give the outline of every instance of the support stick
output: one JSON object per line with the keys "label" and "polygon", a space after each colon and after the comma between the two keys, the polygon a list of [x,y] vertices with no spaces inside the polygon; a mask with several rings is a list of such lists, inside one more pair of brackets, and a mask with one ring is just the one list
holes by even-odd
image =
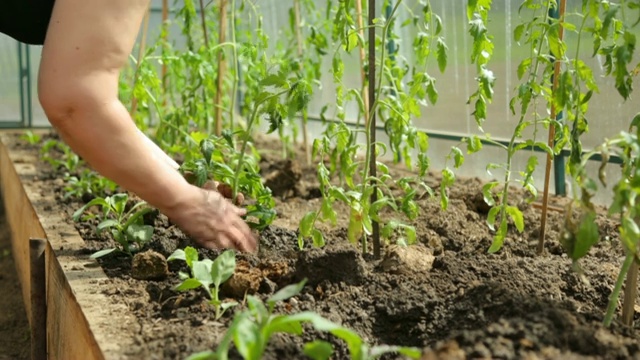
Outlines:
{"label": "support stick", "polygon": [[45,252],[46,242],[42,239],[29,239],[30,259],[30,284],[31,316],[30,328],[31,336],[31,359],[47,359],[47,316],[46,293],[46,277]]}
{"label": "support stick", "polygon": [[[549,184],[552,160],[551,155],[547,153],[546,160],[544,187],[542,206],[542,211],[540,235],[536,254],[541,255],[544,250],[544,245],[546,233],[546,226],[549,188]],[[556,91],[558,85],[558,81],[560,70],[561,60],[555,59],[554,69],[552,93]],[[555,144],[555,127],[550,125],[548,137],[548,144],[550,148],[553,148]],[[562,23],[564,20],[564,16],[566,5],[566,0],[559,0],[560,6],[558,17]],[[554,104],[552,101],[550,118],[556,118],[556,109]],[[558,30],[559,32],[559,40],[563,42],[564,27],[561,25]]]}
{"label": "support stick", "polygon": [[638,264],[638,262],[634,259],[627,274],[625,285],[622,315],[621,319],[623,324],[630,327],[633,326],[633,322],[635,310],[635,303],[637,295]]}
{"label": "support stick", "polygon": [[[134,88],[138,80],[140,64],[142,60],[146,46],[146,40],[148,32],[149,22],[149,10],[148,8],[143,19],[144,23],[141,36],[141,39],[138,51],[136,70],[135,71],[133,84]],[[133,118],[136,111],[138,103],[137,98],[133,96],[131,105],[130,116]]]}
{"label": "support stick", "polygon": [[[164,29],[162,37],[163,43],[166,43],[168,36],[168,27],[166,23],[168,19],[168,0],[162,0],[162,21]],[[166,106],[166,95],[165,97],[166,92],[167,82],[166,78],[167,74],[167,67],[165,62],[163,61],[161,69],[161,78],[162,82],[163,98],[162,102],[163,106]]]}
{"label": "support stick", "polygon": [[[369,99],[375,99],[376,69],[376,60],[375,31],[374,20],[376,15],[375,10],[375,0],[369,0],[368,5],[368,22],[369,26],[368,37],[368,49],[369,53],[368,66],[368,95]],[[372,109],[373,101],[370,101],[369,113],[371,117],[368,124],[370,133],[369,138],[371,148],[370,155],[370,175],[373,179],[377,177],[376,145],[376,116]],[[373,219],[372,224],[372,232],[374,259],[380,259],[380,244],[379,223]],[[372,180],[373,191],[371,195],[371,205],[377,201],[377,189],[375,181]]]}
{"label": "support stick", "polygon": [[[363,15],[362,0],[356,0],[355,4],[356,6],[356,14],[359,32],[362,39],[364,39],[364,26]],[[369,119],[370,103],[369,98],[373,99],[375,92],[368,91],[369,93],[362,91],[363,98],[364,110],[365,128],[367,128]],[[365,87],[367,78],[364,69],[366,61],[366,55],[364,45],[360,47],[359,57],[360,55],[361,70],[362,88],[364,91]],[[370,67],[369,73],[375,73]],[[371,81],[369,86],[371,87]],[[371,79],[371,76],[368,77]]]}
{"label": "support stick", "polygon": [[[300,29],[300,17],[301,13],[300,8],[300,0],[294,0],[295,34],[296,32],[297,46],[298,56],[301,57],[303,56],[303,46],[302,35]],[[306,157],[307,165],[311,165],[311,155],[308,138],[308,133],[306,117],[306,109],[302,109],[301,124],[303,136],[303,143]]]}
{"label": "support stick", "polygon": [[[214,114],[215,112],[215,135],[220,136],[222,132],[222,99],[223,81],[225,74],[225,67],[224,50],[221,49],[218,54],[218,61],[217,84]],[[227,0],[220,0],[220,7],[219,36],[218,43],[225,43],[227,21],[227,13],[226,8]]]}

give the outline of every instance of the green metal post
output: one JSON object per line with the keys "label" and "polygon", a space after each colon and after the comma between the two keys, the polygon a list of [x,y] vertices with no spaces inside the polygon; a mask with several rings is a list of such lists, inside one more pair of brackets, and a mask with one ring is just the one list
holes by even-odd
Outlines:
{"label": "green metal post", "polygon": [[[554,177],[555,191],[556,195],[562,196],[566,195],[566,189],[565,182],[566,178],[565,171],[565,161],[563,152],[558,153],[560,154],[555,155],[553,160],[554,172]],[[554,8],[550,8],[549,12],[549,16],[553,19],[559,19],[559,7],[557,6]],[[558,109],[556,116],[556,121],[562,122],[563,114],[562,109]],[[551,62],[556,61],[551,52]],[[551,78],[552,84],[554,80],[554,76],[552,73]],[[567,0],[560,0],[565,1]]]}

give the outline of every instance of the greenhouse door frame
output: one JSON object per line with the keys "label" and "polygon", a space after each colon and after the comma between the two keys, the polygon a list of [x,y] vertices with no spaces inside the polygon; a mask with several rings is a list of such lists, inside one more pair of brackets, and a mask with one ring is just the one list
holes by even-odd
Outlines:
{"label": "greenhouse door frame", "polygon": [[31,80],[30,51],[29,46],[16,41],[18,50],[18,62],[19,66],[18,70],[18,87],[20,102],[20,118],[15,120],[0,121],[0,128],[4,129],[25,128],[29,128],[33,127]]}

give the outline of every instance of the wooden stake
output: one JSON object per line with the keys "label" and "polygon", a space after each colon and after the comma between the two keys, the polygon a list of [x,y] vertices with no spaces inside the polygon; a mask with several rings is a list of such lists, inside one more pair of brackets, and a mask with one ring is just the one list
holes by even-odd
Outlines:
{"label": "wooden stake", "polygon": [[628,271],[625,284],[623,306],[621,319],[623,324],[632,328],[635,311],[635,304],[637,295],[637,291],[638,269],[639,271],[638,263],[635,258]]}
{"label": "wooden stake", "polygon": [[[365,128],[367,127],[369,119],[370,102],[369,99],[371,95],[371,91],[368,93],[364,91],[366,85],[367,77],[365,73],[364,69],[366,62],[366,55],[364,46],[361,45],[359,55],[360,56],[361,68],[360,66],[361,71],[362,87],[363,91],[361,91],[364,105],[364,110]],[[362,0],[355,0],[356,10],[356,14],[359,34],[364,40],[364,28]],[[370,65],[369,70],[370,74],[372,72],[372,68],[375,68],[375,63],[373,67]],[[368,77],[371,79],[371,76]],[[375,31],[374,34],[375,37]]]}
{"label": "wooden stake", "polygon": [[[369,0],[368,5],[368,22],[369,26],[368,37],[368,96],[370,100],[371,107],[373,106],[373,99],[375,99],[376,72],[376,68],[375,64],[376,60],[375,31],[374,21],[375,17],[375,0]],[[376,150],[375,146],[376,140],[376,115],[370,107],[368,113],[371,117],[368,123],[370,133],[369,138],[371,148],[370,155],[370,175],[373,179],[377,177],[377,171]],[[372,234],[374,258],[379,260],[381,253],[380,244],[379,223],[372,219]],[[373,191],[371,195],[371,205],[377,201],[377,189],[375,180],[372,180]],[[358,0],[357,3],[361,2]]]}
{"label": "wooden stake", "polygon": [[[545,177],[542,206],[541,227],[539,240],[536,254],[541,255],[544,250],[544,245],[546,233],[546,226],[549,188],[549,184],[552,161],[550,154],[547,154],[546,160]],[[562,26],[562,22],[564,22],[564,16],[566,5],[566,0],[560,0],[559,18],[561,25],[559,28],[559,41],[563,40],[564,27]],[[561,59],[555,59],[552,93],[554,93],[558,86],[558,80],[560,72]],[[555,127],[550,125],[548,137],[548,145],[550,148],[554,148],[555,131]],[[551,112],[550,116],[553,120],[556,116],[556,109],[553,101],[551,104]]]}
{"label": "wooden stake", "polygon": [[[166,42],[168,38],[168,27],[166,23],[168,19],[168,0],[162,0],[162,19],[163,27],[166,27],[163,33],[162,38],[163,42]],[[163,106],[166,106],[166,98],[165,93],[166,95],[167,81],[166,77],[167,75],[167,67],[164,61],[162,64],[161,71],[162,86],[163,94]]]}
{"label": "wooden stake", "polygon": [[31,335],[31,359],[47,359],[47,334],[46,273],[45,252],[46,242],[42,239],[29,239],[30,263],[30,287],[31,309],[31,321],[30,325]]}
{"label": "wooden stake", "polygon": [[[220,50],[218,54],[217,63],[218,61],[217,82],[215,104],[214,110],[215,116],[215,135],[220,136],[222,132],[222,104],[223,82],[225,74],[226,64],[224,57],[224,50]],[[219,36],[218,43],[225,43],[227,22],[227,12],[226,10],[227,0],[220,0],[219,11],[220,11],[219,32]]]}
{"label": "wooden stake", "polygon": [[[146,40],[148,31],[149,23],[149,10],[148,8],[143,20],[144,23],[142,31],[141,39],[138,51],[137,61],[133,84],[134,88],[138,79],[139,73],[140,64],[143,58],[146,45]],[[133,95],[131,107],[130,114],[132,119],[137,109],[138,102],[136,97]]]}
{"label": "wooden stake", "polygon": [[[302,35],[300,29],[300,0],[294,0],[294,6],[295,28],[297,43],[297,48],[299,57],[303,57],[303,48]],[[311,165],[311,155],[308,138],[308,132],[306,118],[306,109],[302,109],[303,113],[301,117],[301,124],[303,136],[303,143],[306,157],[307,165]]]}

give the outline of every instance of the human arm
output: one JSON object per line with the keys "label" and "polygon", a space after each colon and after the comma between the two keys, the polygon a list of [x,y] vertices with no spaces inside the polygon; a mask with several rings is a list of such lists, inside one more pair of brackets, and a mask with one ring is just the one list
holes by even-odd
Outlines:
{"label": "human arm", "polygon": [[39,99],[48,118],[65,142],[97,171],[138,196],[165,214],[184,231],[203,246],[215,248],[237,248],[244,251],[255,251],[256,242],[247,225],[241,217],[245,212],[229,202],[216,192],[190,185],[175,168],[156,155],[140,134],[125,107],[118,99],[118,79],[132,49],[143,17],[148,8],[148,0],[113,0],[108,2],[93,0],[56,0],[43,50],[38,81]]}

